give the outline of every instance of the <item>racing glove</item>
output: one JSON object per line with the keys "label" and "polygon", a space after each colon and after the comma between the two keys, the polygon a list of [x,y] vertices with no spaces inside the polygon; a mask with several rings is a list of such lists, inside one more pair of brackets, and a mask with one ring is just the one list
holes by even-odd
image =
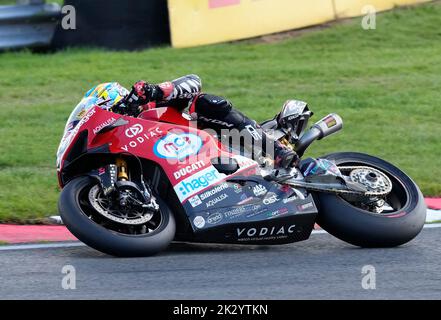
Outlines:
{"label": "racing glove", "polygon": [[126,98],[127,104],[140,106],[152,101],[158,101],[162,100],[163,96],[163,92],[158,85],[150,84],[142,80],[137,82],[133,85],[132,89]]}

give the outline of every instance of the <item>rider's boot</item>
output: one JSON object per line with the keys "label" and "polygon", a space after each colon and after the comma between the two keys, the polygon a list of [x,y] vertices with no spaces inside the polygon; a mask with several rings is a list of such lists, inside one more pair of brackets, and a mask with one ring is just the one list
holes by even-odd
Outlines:
{"label": "rider's boot", "polygon": [[273,159],[275,168],[287,168],[291,166],[297,158],[296,152],[286,146],[279,141],[272,138],[255,122],[238,111],[233,109],[226,118],[234,117],[235,118],[242,118],[241,123],[235,127],[249,139],[245,139],[252,142],[251,146],[246,144],[244,147],[253,153],[253,159],[258,160],[262,157],[269,157]]}

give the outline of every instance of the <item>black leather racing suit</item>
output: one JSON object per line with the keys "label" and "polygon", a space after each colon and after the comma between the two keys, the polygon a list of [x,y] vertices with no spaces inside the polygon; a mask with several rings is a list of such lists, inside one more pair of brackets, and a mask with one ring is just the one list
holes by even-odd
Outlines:
{"label": "black leather racing suit", "polygon": [[[201,80],[197,75],[191,74],[179,78],[172,81],[162,83],[155,85],[156,89],[158,93],[155,100],[157,107],[165,106],[172,107],[182,111],[187,108],[190,115],[197,120],[199,128],[210,128],[219,131],[223,129],[238,129],[243,134],[248,134],[254,146],[261,146],[261,150],[256,150],[256,148],[252,151],[254,156],[273,156],[276,166],[286,167],[291,164],[295,157],[295,153],[290,149],[281,144],[280,142],[271,140],[255,121],[249,118],[233,107],[231,102],[222,97],[201,92],[202,86]],[[271,154],[273,150],[266,152],[268,140],[274,143],[274,154]]]}

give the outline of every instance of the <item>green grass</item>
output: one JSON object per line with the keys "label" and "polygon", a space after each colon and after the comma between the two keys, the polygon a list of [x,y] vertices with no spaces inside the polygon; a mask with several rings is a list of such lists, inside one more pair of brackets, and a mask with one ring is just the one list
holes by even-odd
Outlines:
{"label": "green grass", "polygon": [[315,156],[335,151],[356,151],[370,153],[392,162],[408,173],[420,186],[426,195],[441,195],[441,108],[441,5],[437,3],[392,11],[377,17],[377,30],[365,31],[360,27],[360,19],[277,43],[267,44],[245,42],[186,49],[161,48],[136,52],[109,52],[101,50],[79,49],[51,54],[33,54],[29,52],[0,54],[0,221],[6,221],[36,218],[55,213],[58,194],[55,166],[55,153],[68,115],[86,91],[97,83],[116,80],[127,86],[139,79],[158,82],[189,73],[197,73],[202,77],[205,91],[229,97],[238,108],[260,121],[274,115],[287,98],[296,98],[308,101],[315,112],[314,121],[331,112],[337,112],[344,118],[345,127],[343,132],[315,144],[308,155]]}

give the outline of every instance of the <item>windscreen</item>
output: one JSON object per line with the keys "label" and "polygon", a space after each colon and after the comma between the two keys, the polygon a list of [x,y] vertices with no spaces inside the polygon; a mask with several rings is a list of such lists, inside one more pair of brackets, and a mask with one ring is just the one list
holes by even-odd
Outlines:
{"label": "windscreen", "polygon": [[66,149],[70,143],[73,136],[72,133],[73,129],[77,126],[81,119],[87,114],[88,110],[95,106],[98,100],[94,97],[84,97],[80,102],[74,109],[71,113],[66,123],[63,135],[57,153],[57,168],[59,168],[61,159]]}

